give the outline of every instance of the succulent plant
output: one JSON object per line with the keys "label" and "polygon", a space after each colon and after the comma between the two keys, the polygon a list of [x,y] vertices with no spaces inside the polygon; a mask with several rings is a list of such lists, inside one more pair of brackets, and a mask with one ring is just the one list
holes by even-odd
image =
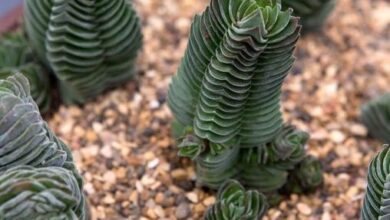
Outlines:
{"label": "succulent plant", "polygon": [[374,137],[378,139],[387,144],[390,144],[390,93],[388,93],[370,102],[362,107],[362,112],[361,117],[363,122],[368,129],[369,133]]}
{"label": "succulent plant", "polygon": [[254,147],[271,141],[282,126],[280,107],[280,88],[283,81],[294,61],[292,54],[299,36],[300,27],[297,18],[291,16],[291,11],[281,11],[280,4],[267,1],[241,0],[212,0],[210,5],[201,16],[196,16],[191,29],[191,34],[188,47],[177,74],[172,80],[169,90],[169,105],[179,123],[193,127],[194,133],[200,138],[230,147],[238,141],[241,147]]}
{"label": "succulent plant", "polygon": [[49,109],[51,102],[49,77],[38,62],[34,59],[34,55],[22,33],[14,33],[12,34],[8,34],[4,36],[0,39],[0,79],[5,79],[10,76],[16,73],[20,72],[24,74],[29,80],[31,87],[31,93],[33,98],[38,105],[41,112],[45,112]]}
{"label": "succulent plant", "polygon": [[17,166],[6,171],[0,175],[0,219],[9,220],[38,219],[60,219],[79,220],[81,210],[78,210],[82,201],[82,193],[72,172],[60,167],[41,168],[37,168],[29,166]]}
{"label": "succulent plant", "polygon": [[306,156],[295,168],[289,175],[288,182],[285,186],[287,192],[292,193],[296,193],[309,192],[313,190],[319,186],[323,183],[323,174],[322,176],[323,170],[322,165],[318,159],[312,156]]}
{"label": "succulent plant", "polygon": [[304,30],[317,29],[321,27],[328,17],[333,10],[336,4],[336,0],[282,0],[283,8],[291,8],[294,10],[293,14],[297,16],[301,17],[301,20]]}
{"label": "succulent plant", "polygon": [[66,152],[51,138],[45,122],[43,120],[36,104],[30,95],[30,90],[28,80],[20,74],[16,74],[4,80],[0,80],[0,133],[2,134],[0,140],[0,171],[4,171],[12,167],[20,165],[43,166],[49,166],[53,164],[63,164],[67,157]]}
{"label": "succulent plant", "polygon": [[0,189],[0,219],[26,219],[25,215],[35,219],[78,219],[82,220],[88,218],[88,212],[85,199],[81,192],[83,185],[82,179],[75,166],[69,148],[60,140],[54,134],[48,127],[46,122],[41,117],[37,106],[30,94],[29,82],[21,73],[17,73],[5,79],[0,80],[0,187],[7,190]]}
{"label": "succulent plant", "polygon": [[142,45],[142,37],[140,21],[129,0],[119,0],[113,1],[109,0],[91,1],[61,0],[25,0],[25,26],[31,45],[43,62],[52,69],[59,81],[61,95],[66,104],[82,103],[106,90],[134,77],[134,67],[137,54]]}
{"label": "succulent plant", "polygon": [[361,219],[368,220],[384,220],[390,218],[390,153],[390,148],[386,147],[377,155],[374,158],[371,162],[368,170],[367,183],[367,189],[362,208]]}
{"label": "succulent plant", "polygon": [[288,179],[289,171],[292,171],[304,158],[306,153],[305,150],[305,146],[310,136],[305,132],[301,131],[290,125],[284,125],[281,131],[280,131],[272,142],[260,147],[252,148],[247,148],[241,149],[239,166],[241,171],[239,176],[242,183],[246,186],[257,189],[262,192],[269,193],[276,191],[286,184]]}
{"label": "succulent plant", "polygon": [[203,153],[195,160],[196,164],[197,182],[201,185],[206,186],[213,189],[218,189],[221,185],[225,181],[232,178],[236,178],[240,171],[239,167],[237,165],[239,158],[239,148],[236,147],[232,148],[224,148],[220,145],[214,145],[214,151],[212,146],[209,150]]}
{"label": "succulent plant", "polygon": [[240,185],[240,183],[234,180],[230,180],[225,183],[220,189],[217,196],[217,202],[208,209],[205,214],[204,219],[207,220],[257,220],[261,218],[264,214],[268,207],[268,205],[265,196],[258,192],[252,190],[246,191],[244,187]]}
{"label": "succulent plant", "polygon": [[[212,0],[210,5],[202,15],[195,17],[191,30],[191,34],[188,47],[177,74],[173,77],[168,94],[168,103],[178,123],[185,127],[191,127],[194,135],[204,142],[202,158],[197,158],[198,170],[217,170],[222,173],[213,173],[212,176],[221,180],[210,184],[219,185],[236,174],[232,169],[226,174],[224,169],[235,166],[234,162],[237,158],[237,148],[247,148],[260,147],[272,141],[282,128],[283,122],[280,110],[280,96],[282,83],[294,61],[292,54],[299,36],[300,27],[297,18],[293,17],[290,10],[282,11],[280,4],[276,1],[259,0]],[[201,179],[200,182],[209,182]]]}

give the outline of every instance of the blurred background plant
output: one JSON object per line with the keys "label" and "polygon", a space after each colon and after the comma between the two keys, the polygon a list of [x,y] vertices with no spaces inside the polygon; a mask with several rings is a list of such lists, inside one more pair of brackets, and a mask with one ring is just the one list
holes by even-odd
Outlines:
{"label": "blurred background plant", "polygon": [[390,144],[390,93],[388,93],[374,99],[363,106],[361,112],[361,117],[362,121],[365,125],[371,135],[386,144]]}
{"label": "blurred background plant", "polygon": [[37,61],[35,56],[25,38],[21,32],[6,34],[0,38],[0,79],[4,79],[19,72],[24,74],[29,79],[32,96],[39,107],[41,112],[44,113],[50,109],[52,96],[51,85],[50,80],[46,71]]}
{"label": "blurred background plant", "polygon": [[126,0],[90,2],[83,2],[72,0],[51,1],[31,0],[26,0],[24,7],[24,23],[30,44],[40,59],[54,74],[58,80],[62,100],[67,104],[83,104],[88,100],[95,97],[110,88],[114,88],[128,80],[133,79],[135,74],[135,62],[138,52],[142,45],[142,37],[140,21],[130,2]]}
{"label": "blurred background plant", "polygon": [[284,9],[292,8],[294,16],[300,17],[302,26],[305,31],[310,31],[319,30],[323,25],[335,7],[338,0],[282,0],[282,4]]}

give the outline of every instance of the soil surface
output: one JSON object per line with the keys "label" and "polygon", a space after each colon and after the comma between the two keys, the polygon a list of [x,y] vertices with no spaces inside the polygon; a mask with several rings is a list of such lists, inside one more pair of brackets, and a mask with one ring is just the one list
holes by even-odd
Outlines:
{"label": "soil surface", "polygon": [[[139,83],[131,82],[96,99],[83,107],[62,107],[49,118],[49,124],[60,137],[71,146],[75,158],[85,180],[85,190],[88,196],[94,219],[133,219],[137,220],[158,219],[200,219],[207,206],[214,203],[214,193],[195,186],[195,170],[189,160],[179,158],[170,131],[172,116],[166,104],[167,89],[171,76],[175,73],[186,46],[192,17],[206,8],[209,0],[134,0],[136,7],[141,16],[144,29],[144,49],[139,58]],[[337,8],[321,31],[304,35],[298,44],[296,52],[297,62],[283,86],[283,109],[285,119],[312,135],[308,148],[310,153],[320,158],[325,168],[325,184],[311,195],[291,195],[277,207],[270,209],[265,219],[316,219],[327,220],[358,219],[366,183],[366,171],[370,160],[381,147],[381,143],[370,138],[359,120],[360,106],[372,98],[390,91],[390,3],[385,0],[339,0]]]}

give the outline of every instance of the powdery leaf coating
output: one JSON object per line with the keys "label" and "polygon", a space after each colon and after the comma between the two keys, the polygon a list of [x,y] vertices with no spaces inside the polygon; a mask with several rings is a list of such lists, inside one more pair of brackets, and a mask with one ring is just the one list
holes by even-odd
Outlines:
{"label": "powdery leaf coating", "polygon": [[36,168],[29,166],[18,166],[5,172],[0,175],[0,219],[7,220],[42,219],[51,219],[78,220],[79,216],[76,211],[78,206],[82,201],[82,193],[79,188],[76,180],[72,172],[60,167]]}
{"label": "powdery leaf coating", "polygon": [[[35,219],[87,219],[88,212],[85,199],[82,193],[83,183],[80,175],[75,167],[71,153],[68,147],[54,135],[40,115],[38,108],[30,95],[30,89],[28,81],[22,74],[18,73],[0,81],[0,190],[0,219],[23,219],[27,216],[36,217]],[[59,191],[64,190],[64,185],[70,188],[71,194]],[[61,184],[52,181],[63,178]],[[60,176],[56,177],[50,174],[51,171]],[[38,179],[43,175],[44,179]]]}
{"label": "powdery leaf coating", "polygon": [[22,74],[16,74],[4,80],[0,80],[0,157],[0,172],[18,165],[47,166],[54,164],[63,164],[66,159],[66,152],[51,138],[46,125],[41,116],[38,108],[30,95],[30,89],[28,81]]}

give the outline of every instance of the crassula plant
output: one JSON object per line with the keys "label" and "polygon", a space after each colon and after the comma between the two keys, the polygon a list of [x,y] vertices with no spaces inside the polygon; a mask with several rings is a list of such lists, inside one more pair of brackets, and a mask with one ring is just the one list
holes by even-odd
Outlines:
{"label": "crassula plant", "polygon": [[275,192],[286,184],[289,174],[305,157],[305,147],[309,135],[283,122],[280,105],[281,86],[294,62],[293,52],[301,30],[297,17],[292,16],[292,10],[282,10],[280,1],[272,0],[212,0],[208,8],[200,15],[196,16],[193,22],[188,46],[177,73],[173,78],[168,91],[168,104],[174,115],[173,131],[179,140],[179,155],[189,157],[195,161],[198,183],[217,190],[228,179],[235,178],[246,186],[268,193]]}
{"label": "crassula plant", "polygon": [[387,144],[390,144],[390,92],[378,98],[373,100],[362,107],[362,113],[361,115],[362,121],[368,129],[369,133],[374,137]]}
{"label": "crassula plant", "polygon": [[390,219],[390,148],[386,146],[371,162],[368,170],[367,183],[367,189],[362,208],[361,215],[361,220],[383,220]]}
{"label": "crassula plant", "polygon": [[55,219],[74,220],[83,219],[75,208],[82,202],[82,193],[72,172],[61,167],[39,168],[28,166],[19,166],[9,169],[0,175],[0,219],[12,220],[33,219]]}
{"label": "crassula plant", "polygon": [[324,23],[330,14],[333,10],[336,4],[336,0],[282,0],[283,4],[283,8],[291,8],[294,10],[293,14],[301,18],[301,22],[304,30],[310,30],[319,29]]}
{"label": "crassula plant", "polygon": [[264,195],[256,191],[251,190],[247,191],[242,187],[238,181],[230,180],[225,183],[220,189],[217,196],[217,200],[215,204],[208,208],[208,209],[205,213],[204,220],[256,220],[260,219],[265,213],[268,207],[267,201]]}
{"label": "crassula plant", "polygon": [[87,219],[88,215],[86,203],[82,191],[83,182],[80,175],[75,167],[69,148],[55,136],[41,117],[37,106],[30,95],[30,89],[28,81],[22,74],[14,74],[6,79],[0,80],[0,131],[1,135],[0,142],[0,219],[8,220],[27,219]]}
{"label": "crassula plant", "polygon": [[39,107],[41,112],[45,112],[49,110],[51,102],[51,98],[50,83],[48,76],[41,66],[36,60],[34,55],[23,34],[18,32],[4,35],[0,39],[0,79],[5,79],[10,76],[19,72],[24,74],[29,80],[31,86],[31,92],[32,96]]}
{"label": "crassula plant", "polygon": [[31,45],[43,62],[52,70],[59,81],[61,96],[65,103],[82,103],[106,90],[134,77],[134,67],[137,54],[142,45],[142,37],[140,21],[129,0],[101,0],[97,1],[57,0],[25,0],[25,26]]}
{"label": "crassula plant", "polygon": [[288,193],[301,193],[313,191],[317,187],[323,183],[323,169],[322,165],[319,160],[312,156],[306,156],[302,161],[298,163],[296,167],[290,173],[288,179],[288,184],[285,185],[284,191]]}

